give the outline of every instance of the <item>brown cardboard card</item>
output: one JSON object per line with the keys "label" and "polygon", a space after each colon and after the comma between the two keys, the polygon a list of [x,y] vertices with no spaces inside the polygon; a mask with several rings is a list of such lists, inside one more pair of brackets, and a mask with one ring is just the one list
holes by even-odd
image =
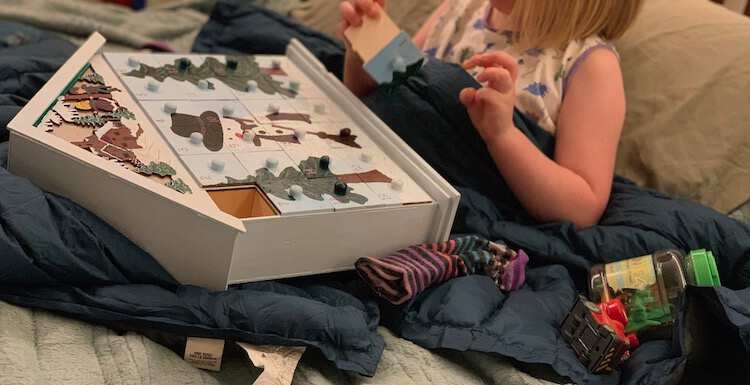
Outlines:
{"label": "brown cardboard card", "polygon": [[372,18],[367,16],[363,17],[363,22],[361,26],[357,27],[350,27],[344,32],[345,36],[349,41],[353,48],[360,56],[364,62],[368,62],[374,57],[400,33],[400,30],[389,16],[382,10],[378,18]]}

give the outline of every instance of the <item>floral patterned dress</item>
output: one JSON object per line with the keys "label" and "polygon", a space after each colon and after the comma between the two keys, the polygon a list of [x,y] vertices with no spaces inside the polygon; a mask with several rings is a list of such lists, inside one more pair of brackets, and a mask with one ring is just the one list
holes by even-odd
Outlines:
{"label": "floral patterned dress", "polygon": [[[516,107],[527,116],[537,121],[540,127],[554,134],[556,130],[556,122],[568,80],[582,62],[594,49],[601,48],[609,49],[616,53],[613,46],[598,36],[594,36],[569,43],[564,50],[534,48],[519,52],[512,44],[515,31],[503,28],[495,30],[487,26],[492,12],[496,12],[486,0],[445,0],[449,3],[432,30],[428,32],[423,49],[428,55],[444,61],[460,63],[476,54],[494,51],[505,51],[519,59],[519,76],[516,86],[517,96]],[[510,25],[506,15],[501,14],[501,25]]]}

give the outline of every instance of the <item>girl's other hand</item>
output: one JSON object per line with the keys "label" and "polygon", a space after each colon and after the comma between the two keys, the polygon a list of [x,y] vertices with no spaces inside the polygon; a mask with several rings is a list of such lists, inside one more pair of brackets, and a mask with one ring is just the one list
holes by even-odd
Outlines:
{"label": "girl's other hand", "polygon": [[494,52],[476,55],[463,63],[465,70],[483,66],[484,70],[477,76],[477,80],[484,85],[480,89],[466,88],[461,91],[459,98],[462,104],[466,106],[469,115],[475,127],[487,145],[490,146],[498,140],[507,132],[514,127],[513,118],[513,111],[515,103],[515,85],[518,73],[518,65],[516,59],[504,52]]}
{"label": "girl's other hand", "polygon": [[349,44],[344,35],[344,32],[351,26],[357,27],[361,25],[364,17],[378,18],[382,9],[384,9],[386,5],[386,0],[353,0],[349,1],[342,1],[340,4],[340,8],[341,20],[339,24],[339,35]]}

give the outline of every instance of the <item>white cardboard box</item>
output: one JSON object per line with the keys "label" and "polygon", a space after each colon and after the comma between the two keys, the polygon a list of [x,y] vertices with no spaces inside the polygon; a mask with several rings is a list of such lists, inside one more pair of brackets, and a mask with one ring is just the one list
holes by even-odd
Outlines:
{"label": "white cardboard box", "polygon": [[[391,160],[429,195],[431,202],[396,206],[375,207],[294,215],[278,215],[241,219],[220,211],[182,164],[176,166],[195,193],[189,196],[166,188],[129,170],[46,132],[38,123],[48,109],[89,62],[109,66],[100,51],[106,39],[95,32],[60,69],[9,124],[10,132],[9,168],[12,173],[28,178],[43,189],[69,198],[96,214],[152,255],[180,282],[222,291],[228,284],[322,273],[351,269],[355,260],[363,255],[382,255],[412,244],[445,240],[449,234],[458,204],[459,194],[331,74],[296,39],[290,43],[286,56],[339,108],[355,121]],[[152,119],[142,122],[145,130],[156,132]],[[147,116],[139,104],[132,106],[138,116]],[[156,135],[165,147],[171,149],[163,137]]]}

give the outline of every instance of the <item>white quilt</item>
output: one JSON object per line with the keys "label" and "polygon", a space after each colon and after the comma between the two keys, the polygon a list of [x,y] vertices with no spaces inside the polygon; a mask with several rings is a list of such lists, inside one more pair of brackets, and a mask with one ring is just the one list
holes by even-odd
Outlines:
{"label": "white quilt", "polygon": [[[172,351],[140,335],[131,333],[120,335],[107,328],[65,318],[46,312],[17,307],[0,301],[0,385],[227,385],[252,384],[260,372],[238,353],[225,358],[221,371],[216,373],[194,368]],[[447,385],[451,384],[472,385],[543,385],[548,383],[534,378],[514,368],[510,362],[500,357],[481,353],[432,352],[397,337],[382,327],[379,332],[385,337],[387,346],[375,376],[370,378],[344,373],[336,369],[313,350],[305,354],[294,375],[293,385],[331,385],[335,384],[380,385]]]}

